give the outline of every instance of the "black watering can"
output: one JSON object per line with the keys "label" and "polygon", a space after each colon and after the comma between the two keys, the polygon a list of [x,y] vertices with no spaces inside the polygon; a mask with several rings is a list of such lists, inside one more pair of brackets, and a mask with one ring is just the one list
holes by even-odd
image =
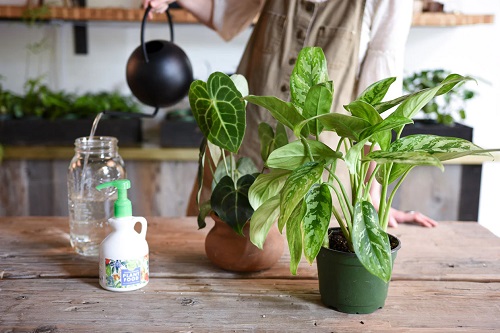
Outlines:
{"label": "black watering can", "polygon": [[[126,116],[150,117],[154,117],[158,111],[160,107],[166,107],[174,104],[180,101],[187,95],[190,85],[193,80],[192,66],[186,54],[180,47],[173,43],[174,39],[173,26],[171,15],[168,8],[166,12],[170,28],[170,37],[171,41],[159,40],[154,40],[144,43],[144,36],[145,24],[151,8],[149,5],[145,11],[141,26],[141,45],[137,47],[129,57],[126,68],[126,76],[127,82],[133,94],[138,100],[147,105],[155,108],[154,114],[133,114],[127,113]],[[113,111],[113,115],[118,114]]]}

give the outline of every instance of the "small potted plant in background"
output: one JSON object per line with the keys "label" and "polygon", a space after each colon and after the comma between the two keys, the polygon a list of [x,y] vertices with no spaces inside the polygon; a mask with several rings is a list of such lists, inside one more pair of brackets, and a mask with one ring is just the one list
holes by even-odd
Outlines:
{"label": "small potted plant in background", "polygon": [[[443,169],[442,161],[465,155],[486,153],[486,151],[465,140],[457,138],[418,135],[400,138],[401,132],[415,114],[436,95],[444,94],[460,83],[469,79],[456,74],[451,75],[436,87],[400,97],[390,101],[382,101],[394,78],[389,78],[375,83],[354,101],[345,106],[348,115],[330,112],[333,99],[333,82],[328,79],[326,60],[321,48],[304,48],[300,53],[290,79],[291,101],[287,102],[272,96],[245,96],[244,100],[266,108],[278,122],[292,130],[297,139],[273,151],[265,161],[269,172],[260,174],[250,188],[249,200],[255,210],[250,226],[250,236],[253,243],[261,247],[268,231],[276,222],[280,231],[285,230],[290,252],[290,270],[295,275],[303,254],[311,264],[317,256],[320,291],[323,302],[328,306],[348,313],[370,313],[383,306],[399,241],[387,233],[390,207],[396,191],[410,171],[417,165],[433,165]],[[340,138],[339,146],[333,149],[319,141],[319,134],[325,131],[335,131]],[[369,193],[370,185],[376,181],[381,183],[382,191],[379,202],[373,203]],[[349,171],[349,183],[342,183],[336,172],[339,163],[345,163]],[[323,265],[327,257],[339,255],[348,259],[334,259]],[[339,229],[330,229],[332,217],[339,224]],[[353,266],[356,273],[337,276]],[[340,203],[339,210],[333,205],[332,197]],[[374,172],[369,175],[370,164],[375,164]],[[381,116],[389,110],[393,110],[386,118]],[[345,146],[345,156],[340,151],[340,146]],[[396,140],[392,141],[392,131],[396,132]],[[226,103],[233,103],[233,99],[226,98]],[[389,186],[395,184],[394,188],[389,194]]]}
{"label": "small potted plant in background", "polygon": [[[473,137],[473,128],[459,122],[466,119],[466,108],[467,102],[474,98],[477,93],[473,90],[468,88],[467,82],[462,82],[452,90],[446,94],[440,95],[429,101],[421,110],[418,116],[424,116],[420,119],[414,119],[414,124],[405,127],[402,133],[402,136],[414,134],[430,134],[459,137],[471,141]],[[405,77],[403,81],[403,90],[407,93],[413,93],[425,89],[432,89],[439,85],[451,72],[444,69],[433,69],[431,70],[423,70],[415,72]]]}
{"label": "small potted plant in background", "polygon": [[[248,94],[248,87],[239,75],[230,76],[216,72],[211,75],[206,82],[199,80],[192,82],[189,93],[189,99],[193,115],[204,137],[200,150],[198,181],[199,189],[197,200],[199,207],[198,226],[203,229],[206,225],[205,220],[209,214],[216,223],[206,237],[205,248],[207,256],[215,265],[230,271],[247,272],[259,271],[270,267],[283,255],[284,241],[277,229],[270,233],[266,242],[261,245],[261,250],[251,243],[249,237],[249,226],[254,211],[248,200],[248,191],[259,173],[253,161],[247,157],[236,157],[246,131],[246,119],[245,102],[242,98],[242,94]],[[211,194],[208,200],[201,202],[201,192],[207,182],[211,183]]]}
{"label": "small potted plant in background", "polygon": [[[94,119],[100,112],[107,111],[140,112],[139,105],[129,96],[124,96],[116,92],[87,93],[78,95],[64,91],[54,91],[42,82],[42,77],[34,80],[28,80],[25,85],[25,91],[23,95],[19,95],[6,90],[0,85],[0,143],[8,145],[73,145],[75,138],[89,135]],[[110,118],[106,116],[98,124],[96,135],[116,136],[120,141],[120,145],[131,145],[140,143],[142,138],[141,119],[124,118]]]}

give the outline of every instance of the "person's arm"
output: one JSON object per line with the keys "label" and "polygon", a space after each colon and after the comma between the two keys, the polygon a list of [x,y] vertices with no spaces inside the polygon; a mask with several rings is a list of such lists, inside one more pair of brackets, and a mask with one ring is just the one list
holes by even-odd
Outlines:
{"label": "person's arm", "polygon": [[[230,40],[251,24],[260,11],[263,5],[265,0],[178,0],[177,3],[182,7],[191,13],[203,24],[216,31],[220,36],[226,40]],[[143,6],[146,7],[150,4],[153,9],[153,12],[160,13],[164,12],[172,2],[177,2],[174,0],[143,0]]]}

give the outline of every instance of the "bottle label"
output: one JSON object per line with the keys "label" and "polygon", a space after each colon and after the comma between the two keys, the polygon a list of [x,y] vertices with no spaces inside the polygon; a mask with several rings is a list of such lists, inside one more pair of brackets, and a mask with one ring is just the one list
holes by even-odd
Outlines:
{"label": "bottle label", "polygon": [[116,288],[126,288],[135,287],[139,285],[145,285],[149,280],[149,255],[145,255],[142,259],[122,260],[116,260],[105,258],[106,284],[107,287]]}

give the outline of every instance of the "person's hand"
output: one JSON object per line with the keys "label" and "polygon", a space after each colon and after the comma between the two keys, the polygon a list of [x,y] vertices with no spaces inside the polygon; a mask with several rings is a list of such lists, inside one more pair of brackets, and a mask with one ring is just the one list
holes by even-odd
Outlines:
{"label": "person's hand", "polygon": [[152,8],[149,14],[149,18],[152,18],[153,13],[164,13],[167,9],[171,3],[175,2],[177,0],[142,0],[143,4],[143,8],[148,8],[146,7],[151,6]]}
{"label": "person's hand", "polygon": [[413,211],[402,211],[392,208],[391,207],[389,219],[389,224],[388,222],[389,227],[397,227],[399,223],[415,223],[420,225],[424,227],[435,227],[439,224],[436,221],[430,218],[419,212]]}

